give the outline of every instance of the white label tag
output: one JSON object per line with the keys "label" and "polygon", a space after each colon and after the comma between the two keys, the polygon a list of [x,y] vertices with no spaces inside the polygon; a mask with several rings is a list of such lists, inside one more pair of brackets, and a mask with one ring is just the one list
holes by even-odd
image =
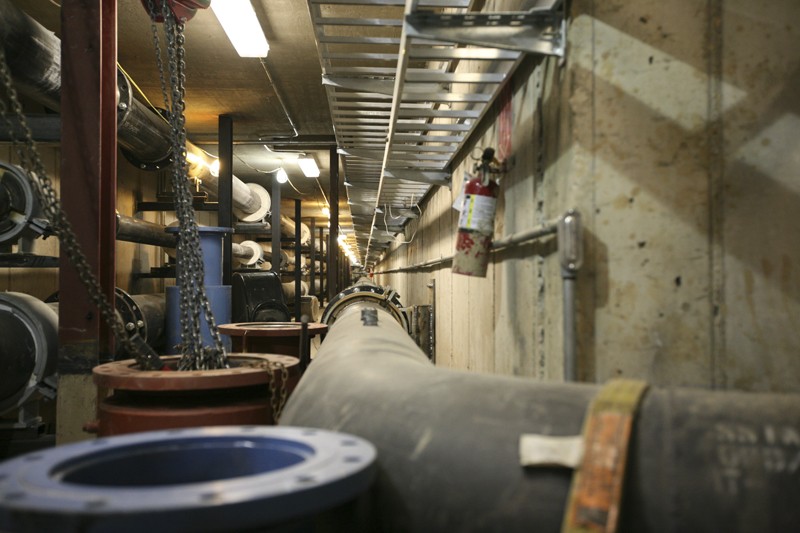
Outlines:
{"label": "white label tag", "polygon": [[558,437],[529,434],[520,435],[520,442],[519,446],[521,467],[534,466],[561,466],[569,468],[577,468],[583,456],[583,436]]}
{"label": "white label tag", "polygon": [[474,230],[486,234],[492,234],[494,229],[494,219],[497,201],[494,197],[468,194],[464,196],[464,201],[459,218],[458,229]]}

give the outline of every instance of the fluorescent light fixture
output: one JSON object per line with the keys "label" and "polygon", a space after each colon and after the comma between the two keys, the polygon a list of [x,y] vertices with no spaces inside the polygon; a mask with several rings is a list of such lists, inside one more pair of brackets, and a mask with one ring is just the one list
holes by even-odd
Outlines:
{"label": "fluorescent light fixture", "polygon": [[213,0],[210,7],[216,16],[238,54],[242,57],[255,57],[264,58],[268,55],[269,47],[250,0]]}
{"label": "fluorescent light fixture", "polygon": [[344,186],[348,187],[352,187],[354,185],[345,179],[343,183]]}
{"label": "fluorescent light fixture", "polygon": [[277,170],[276,177],[277,181],[282,184],[287,182],[288,180],[288,176],[285,170],[282,167]]}
{"label": "fluorescent light fixture", "polygon": [[313,157],[305,157],[297,159],[297,163],[304,175],[308,178],[316,178],[320,176],[320,171],[316,162]]}
{"label": "fluorescent light fixture", "polygon": [[220,160],[219,159],[215,159],[211,164],[209,167],[209,170],[213,177],[219,177],[220,164]]}
{"label": "fluorescent light fixture", "polygon": [[345,243],[347,238],[344,234],[340,234],[337,239],[340,244],[344,244]]}

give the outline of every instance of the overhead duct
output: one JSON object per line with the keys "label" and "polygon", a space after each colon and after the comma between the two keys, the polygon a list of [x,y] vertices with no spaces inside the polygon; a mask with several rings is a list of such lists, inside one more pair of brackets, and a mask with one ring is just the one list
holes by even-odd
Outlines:
{"label": "overhead duct", "polygon": [[[379,474],[369,513],[373,522],[367,530],[394,532],[516,531],[559,532],[574,470],[555,466],[523,467],[520,463],[520,437],[529,434],[563,437],[580,436],[587,407],[601,387],[593,385],[543,383],[528,379],[463,372],[434,367],[394,318],[375,302],[364,301],[347,307],[336,319],[318,353],[285,408],[281,424],[342,430],[370,440],[378,450]],[[794,530],[800,521],[798,465],[800,450],[800,405],[796,396],[652,388],[643,399],[631,434],[619,531],[652,532],[777,532]]]}
{"label": "overhead duct", "polygon": [[[0,0],[0,40],[15,83],[25,94],[46,106],[56,110],[60,108],[61,75],[60,70],[60,41],[56,36],[15,6],[8,0]],[[170,127],[163,117],[134,98],[129,81],[120,71],[118,77],[118,141],[125,154],[141,168],[152,169],[163,167],[171,162]],[[232,201],[237,217],[246,222],[258,221],[264,218],[270,210],[269,194],[262,186],[252,183],[246,184],[234,176]],[[187,141],[187,159],[193,159],[195,163],[190,162],[190,170],[198,180],[202,189],[215,198],[219,187],[218,176],[212,170],[213,162],[204,151]]]}

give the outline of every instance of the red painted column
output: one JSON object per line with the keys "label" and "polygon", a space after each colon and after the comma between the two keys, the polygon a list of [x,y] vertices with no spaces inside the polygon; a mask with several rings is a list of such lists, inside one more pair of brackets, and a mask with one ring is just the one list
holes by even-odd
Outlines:
{"label": "red painted column", "polygon": [[[117,0],[63,0],[61,12],[62,49],[61,64],[62,81],[61,100],[62,140],[61,144],[60,191],[61,202],[86,257],[108,298],[113,302],[115,282],[115,222],[117,153],[116,118]],[[102,321],[77,273],[62,251],[59,278],[60,307],[59,312],[59,441],[77,440],[80,435],[80,418],[94,418],[90,373],[99,359],[111,357],[112,334]],[[68,407],[66,403],[73,400],[77,403]],[[68,424],[67,417],[76,419]]]}

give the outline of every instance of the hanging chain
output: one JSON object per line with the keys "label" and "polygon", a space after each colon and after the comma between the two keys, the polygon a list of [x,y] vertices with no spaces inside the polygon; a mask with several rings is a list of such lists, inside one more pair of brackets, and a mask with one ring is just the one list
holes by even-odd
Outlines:
{"label": "hanging chain", "polygon": [[[269,388],[270,400],[273,416],[274,423],[277,424],[279,420],[287,398],[287,385],[289,376],[287,367],[282,362],[265,361],[262,366],[270,375]],[[280,391],[278,388],[278,374],[280,374]]]}
{"label": "hanging chain", "polygon": [[164,104],[164,109],[169,110],[170,108],[169,99],[165,77],[161,46],[158,32],[158,28],[155,20],[157,15],[155,6],[153,0],[148,0],[148,10],[151,20],[151,28],[152,38],[156,56],[156,61],[159,74],[160,85]]}
{"label": "hanging chain", "polygon": [[[203,282],[204,270],[199,236],[187,174],[186,153],[185,104],[185,53],[184,22],[175,18],[166,1],[161,2],[167,46],[171,104],[169,108],[169,119],[172,131],[172,150],[173,154],[172,183],[175,196],[175,209],[180,228],[177,243],[176,282],[180,296],[181,348],[182,356],[178,370],[201,370],[223,368],[227,367],[227,357],[222,340],[217,328]],[[203,347],[200,329],[201,311],[204,315],[214,344],[210,347]]]}
{"label": "hanging chain", "polygon": [[13,146],[18,155],[26,176],[33,186],[37,197],[55,233],[59,239],[61,247],[75,269],[81,282],[85,287],[93,304],[98,307],[101,317],[128,353],[136,357],[142,369],[159,369],[162,365],[160,359],[138,334],[129,337],[120,318],[112,305],[107,299],[84,254],[68,219],[62,208],[54,187],[49,178],[18,98],[5,57],[4,49],[0,48],[0,81],[5,91],[8,102],[22,132],[22,142],[18,142],[16,132],[5,100],[0,99],[0,110],[8,129]]}

